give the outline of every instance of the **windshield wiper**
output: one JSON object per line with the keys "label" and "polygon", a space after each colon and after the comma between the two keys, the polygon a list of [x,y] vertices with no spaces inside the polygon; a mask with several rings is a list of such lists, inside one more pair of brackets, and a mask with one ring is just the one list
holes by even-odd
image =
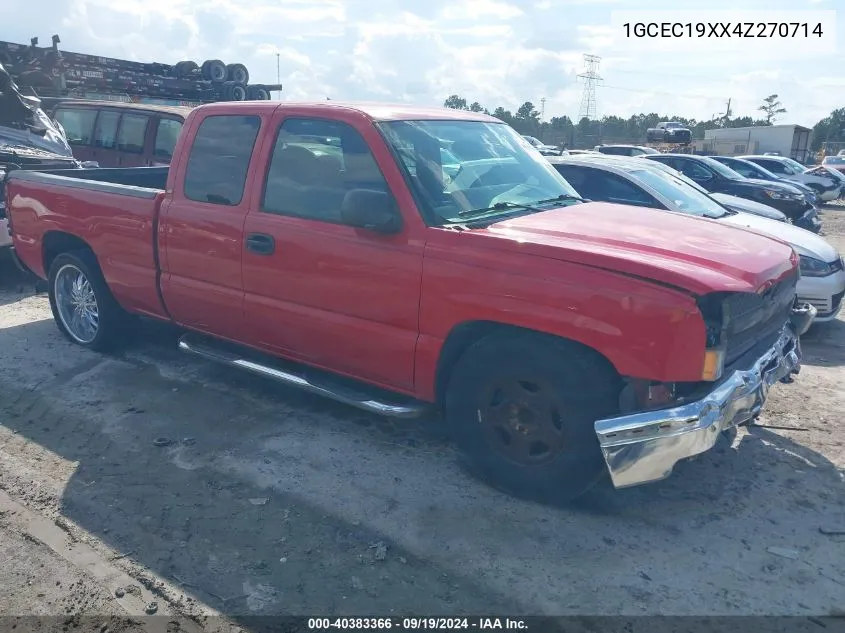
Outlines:
{"label": "windshield wiper", "polygon": [[569,200],[573,200],[581,202],[588,202],[589,200],[581,197],[568,194],[561,194],[561,195],[551,198],[537,201],[533,204],[543,204],[561,201]]}
{"label": "windshield wiper", "polygon": [[499,202],[487,208],[460,211],[457,215],[460,217],[493,211],[503,210],[518,209],[526,210],[536,212],[543,212],[535,205],[540,205],[569,200],[573,200],[581,202],[587,202],[589,201],[578,196],[567,194],[562,194],[552,198],[544,199],[534,202],[531,205],[511,202],[507,201]]}
{"label": "windshield wiper", "polygon": [[541,212],[542,210],[532,206],[507,201],[503,201],[495,204],[488,208],[474,209],[459,211],[457,215],[461,217],[495,211],[519,209],[537,212]]}

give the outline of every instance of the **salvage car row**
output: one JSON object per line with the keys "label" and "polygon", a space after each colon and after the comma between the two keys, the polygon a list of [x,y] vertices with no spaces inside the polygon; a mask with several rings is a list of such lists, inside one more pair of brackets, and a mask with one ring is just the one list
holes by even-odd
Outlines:
{"label": "salvage car row", "polygon": [[[752,229],[789,243],[799,255],[801,276],[797,286],[799,300],[812,304],[817,310],[816,323],[835,319],[841,308],[845,291],[845,271],[842,257],[827,241],[811,232],[785,222],[770,218],[731,196],[709,192],[693,179],[686,176],[691,172],[686,161],[671,162],[673,155],[646,155],[652,161],[595,154],[572,157],[548,158],[559,172],[585,198],[610,202],[663,209],[712,219]],[[683,172],[663,167],[667,165],[683,168]],[[688,164],[698,166],[694,159],[700,157],[692,157]]]}
{"label": "salvage car row", "polygon": [[411,418],[436,409],[445,416],[475,468],[491,483],[522,495],[545,499],[575,498],[607,474],[616,488],[648,483],[669,476],[677,462],[712,448],[721,434],[758,417],[773,383],[790,382],[801,366],[800,337],[817,317],[834,318],[842,301],[826,285],[820,300],[806,284],[816,259],[829,267],[823,277],[844,282],[842,259],[815,234],[787,223],[732,211],[706,193],[707,186],[648,158],[554,158],[554,165],[501,120],[474,112],[406,107],[245,102],[204,105],[188,114],[167,168],[14,170],[6,176],[4,197],[17,260],[47,283],[55,323],[69,340],[102,351],[130,339],[139,316],[175,323],[186,330],[178,346],[188,353],[385,415]]}

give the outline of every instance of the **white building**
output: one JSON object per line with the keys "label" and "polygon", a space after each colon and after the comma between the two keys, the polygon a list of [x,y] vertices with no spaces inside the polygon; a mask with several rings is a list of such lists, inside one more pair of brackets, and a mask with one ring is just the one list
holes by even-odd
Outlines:
{"label": "white building", "polygon": [[811,129],[797,125],[785,124],[781,125],[713,129],[705,131],[705,137],[700,147],[705,153],[730,156],[776,152],[783,156],[792,158],[803,163],[808,156],[811,133]]}

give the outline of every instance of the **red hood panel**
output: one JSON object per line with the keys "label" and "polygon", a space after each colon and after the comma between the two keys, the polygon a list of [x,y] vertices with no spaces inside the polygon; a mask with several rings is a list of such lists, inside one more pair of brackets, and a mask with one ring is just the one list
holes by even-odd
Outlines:
{"label": "red hood panel", "polygon": [[694,217],[660,210],[606,203],[584,203],[504,221],[489,226],[484,232],[487,236],[497,238],[501,247],[517,249],[540,256],[614,270],[676,286],[697,294],[718,291],[734,291],[755,292],[769,281],[783,276],[797,265],[790,246],[772,238],[713,220]]}

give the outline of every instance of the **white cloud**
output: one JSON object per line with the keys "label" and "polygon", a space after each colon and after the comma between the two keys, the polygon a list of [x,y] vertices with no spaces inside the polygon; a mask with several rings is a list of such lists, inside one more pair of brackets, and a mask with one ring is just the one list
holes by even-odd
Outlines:
{"label": "white cloud", "polygon": [[[275,83],[278,52],[285,99],[332,99],[408,101],[426,105],[437,104],[454,92],[493,109],[500,105],[512,110],[528,99],[538,106],[541,98],[546,97],[546,116],[577,116],[583,87],[575,77],[583,68],[582,53],[601,55],[600,74],[606,79],[597,92],[599,113],[626,116],[642,111],[704,118],[722,110],[729,97],[736,115],[754,115],[763,97],[777,92],[789,111],[785,119],[809,125],[842,105],[843,84],[832,56],[815,56],[800,44],[786,48],[788,58],[712,52],[706,42],[690,43],[669,54],[633,48],[612,24],[611,13],[641,6],[633,0],[349,0],[89,0],[40,0],[35,13],[32,0],[0,0],[0,23],[4,24],[4,38],[26,43],[34,34],[49,42],[43,16],[49,15],[67,50],[139,60],[169,62],[215,58],[248,65],[253,82]],[[770,5],[773,10],[831,7],[816,0],[710,0],[710,10],[729,19],[735,11]],[[836,26],[825,24],[826,33]]]}
{"label": "white cloud", "polygon": [[446,6],[441,12],[441,18],[447,20],[473,20],[483,18],[494,18],[505,20],[515,18],[523,14],[523,11],[516,6],[495,0],[460,0]]}

